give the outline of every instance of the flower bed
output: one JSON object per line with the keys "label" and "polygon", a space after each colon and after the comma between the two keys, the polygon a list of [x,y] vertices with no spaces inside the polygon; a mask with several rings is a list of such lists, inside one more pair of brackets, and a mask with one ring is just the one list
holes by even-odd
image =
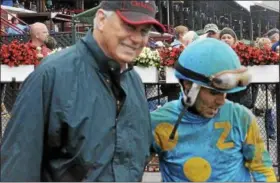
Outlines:
{"label": "flower bed", "polygon": [[157,49],[152,50],[152,49],[148,47],[144,47],[140,55],[134,60],[134,64],[137,66],[142,67],[155,67],[159,68],[161,63],[161,60],[159,52]]}
{"label": "flower bed", "polygon": [[[23,65],[37,65],[40,63],[40,59],[41,55],[38,55],[38,52],[32,48],[31,43],[22,43],[16,40],[15,40],[10,43],[11,44],[5,45],[4,43],[1,47],[0,60],[1,65],[7,65],[11,67]],[[39,46],[37,49],[40,50]]]}
{"label": "flower bed", "polygon": [[[166,78],[165,82],[170,83],[177,83],[177,79],[175,78],[174,73],[173,67],[175,63],[184,49],[183,45],[182,47],[176,48],[166,47],[155,49],[145,47],[142,52],[135,60],[135,69],[139,74],[142,79],[144,83],[155,83],[159,81],[159,76],[158,70],[162,70],[165,68],[166,75],[165,73]],[[279,56],[277,53],[267,49],[261,50],[257,48],[246,45],[243,43],[239,43],[233,48],[239,57],[241,64],[249,67],[255,77],[253,77],[253,82],[279,82],[279,66],[276,64],[279,64]],[[0,59],[1,65],[7,65],[11,67],[15,66],[30,65],[39,65],[41,57],[39,48],[36,50],[32,49],[30,43],[21,43],[17,41],[13,41],[8,45],[2,45],[1,50]],[[260,65],[275,65],[261,69],[258,66]],[[264,77],[262,76],[267,73],[270,73],[269,77]],[[52,53],[62,50],[61,48],[53,51]],[[7,68],[5,68],[7,72],[13,72],[7,70]],[[26,69],[24,72],[26,76]]]}
{"label": "flower bed", "polygon": [[260,65],[272,65],[279,64],[279,55],[275,52],[267,48],[263,49],[259,49],[259,48],[246,45],[245,44],[240,42],[234,47],[233,48],[239,57],[241,64],[245,66]]}

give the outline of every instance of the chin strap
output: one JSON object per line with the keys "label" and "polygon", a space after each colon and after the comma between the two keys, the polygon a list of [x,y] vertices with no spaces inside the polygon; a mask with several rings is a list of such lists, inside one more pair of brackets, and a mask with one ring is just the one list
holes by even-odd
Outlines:
{"label": "chin strap", "polygon": [[195,102],[201,87],[202,86],[195,84],[197,83],[193,83],[191,89],[189,91],[185,91],[185,90],[181,83],[181,89],[183,93],[183,99],[184,107],[182,111],[180,113],[173,129],[169,137],[169,140],[174,140],[176,132],[181,121],[181,120],[186,112],[187,112],[188,108],[194,105]]}

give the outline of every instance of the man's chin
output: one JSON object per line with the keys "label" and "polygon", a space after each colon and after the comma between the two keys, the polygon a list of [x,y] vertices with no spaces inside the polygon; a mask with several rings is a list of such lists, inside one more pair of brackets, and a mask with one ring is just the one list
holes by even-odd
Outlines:
{"label": "man's chin", "polygon": [[120,64],[121,68],[124,68],[122,69],[126,68],[126,65],[129,64],[133,63],[135,58],[130,58],[119,57],[115,58],[111,58]]}
{"label": "man's chin", "polygon": [[201,115],[205,118],[212,118],[216,115]]}
{"label": "man's chin", "polygon": [[217,114],[215,113],[206,113],[201,115],[204,117],[207,118],[212,118]]}
{"label": "man's chin", "polygon": [[137,57],[131,56],[120,56],[122,57],[118,57],[117,61],[118,59],[118,62],[123,63],[133,63],[136,58]]}

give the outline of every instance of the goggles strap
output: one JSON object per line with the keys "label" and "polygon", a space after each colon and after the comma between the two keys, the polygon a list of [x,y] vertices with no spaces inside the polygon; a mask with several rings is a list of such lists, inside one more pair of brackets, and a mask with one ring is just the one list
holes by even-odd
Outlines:
{"label": "goggles strap", "polygon": [[185,98],[186,96],[186,101],[183,97],[182,102],[184,104],[184,108],[183,109],[180,113],[178,118],[175,124],[169,137],[169,140],[174,140],[176,132],[180,123],[181,123],[182,118],[187,111],[189,107],[193,106],[195,102],[200,90],[200,86],[195,83],[193,83],[191,88],[186,94],[184,90],[185,90],[183,86],[181,86],[183,89],[183,94]]}
{"label": "goggles strap", "polygon": [[187,111],[189,107],[189,106],[186,105],[182,111],[181,111],[177,120],[173,129],[172,130],[172,131],[169,137],[169,140],[174,140],[176,132],[180,123],[182,119],[182,118]]}
{"label": "goggles strap", "polygon": [[210,78],[206,76],[201,74],[188,69],[183,67],[183,66],[180,65],[178,61],[177,61],[174,66],[175,69],[183,75],[191,79],[200,81],[206,83],[211,83],[211,82]]}

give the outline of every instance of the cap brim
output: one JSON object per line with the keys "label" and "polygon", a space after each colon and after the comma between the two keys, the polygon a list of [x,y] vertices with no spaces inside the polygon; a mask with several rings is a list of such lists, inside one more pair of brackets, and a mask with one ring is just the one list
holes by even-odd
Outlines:
{"label": "cap brim", "polygon": [[117,10],[116,12],[119,17],[125,22],[132,25],[138,25],[149,24],[153,25],[158,32],[163,33],[166,31],[165,27],[154,18],[145,14],[137,12],[131,12],[127,11],[123,12]]}
{"label": "cap brim", "polygon": [[204,32],[207,33],[210,31],[214,31],[212,32],[218,33],[221,31],[219,30],[213,29],[209,29]]}

